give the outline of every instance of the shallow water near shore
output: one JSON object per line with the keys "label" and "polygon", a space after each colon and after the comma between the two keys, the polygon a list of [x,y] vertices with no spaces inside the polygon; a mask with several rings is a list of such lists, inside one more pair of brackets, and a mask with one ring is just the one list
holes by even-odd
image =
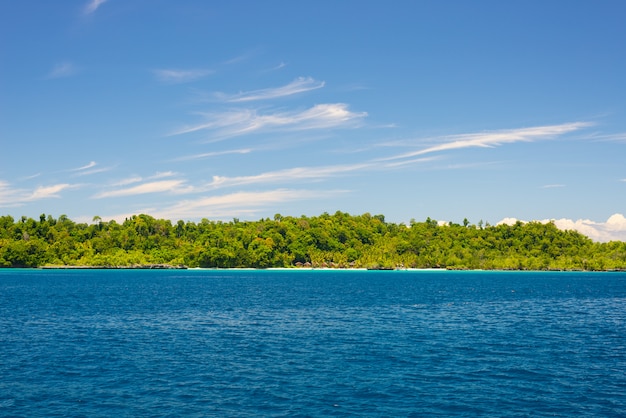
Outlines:
{"label": "shallow water near shore", "polygon": [[626,273],[389,271],[119,270],[0,270],[0,416],[259,416],[280,417],[313,416],[626,416]]}

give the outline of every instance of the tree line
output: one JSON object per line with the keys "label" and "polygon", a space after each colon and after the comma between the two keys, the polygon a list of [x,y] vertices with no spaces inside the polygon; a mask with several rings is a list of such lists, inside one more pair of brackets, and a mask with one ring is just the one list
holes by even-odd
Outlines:
{"label": "tree line", "polygon": [[162,265],[213,268],[325,267],[332,268],[427,268],[524,270],[626,270],[626,242],[597,243],[577,232],[560,230],[552,223],[531,222],[508,225],[471,224],[465,219],[462,224],[451,223],[443,225],[429,218],[422,222],[411,221],[409,225],[386,222],[383,215],[362,214],[357,216],[341,212],[310,217],[277,216],[256,221],[212,221],[204,218],[198,223],[179,220],[175,223],[143,214],[133,216],[120,223],[113,220],[106,222],[96,215],[91,224],[74,222],[65,215],[56,218],[42,214],[38,220],[23,216],[19,219],[8,216],[0,216],[0,267],[82,266],[119,267]]}

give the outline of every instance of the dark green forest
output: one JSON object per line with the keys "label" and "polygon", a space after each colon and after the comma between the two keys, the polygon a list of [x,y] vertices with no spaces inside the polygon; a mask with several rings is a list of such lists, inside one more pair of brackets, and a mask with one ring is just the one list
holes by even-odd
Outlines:
{"label": "dark green forest", "polygon": [[312,217],[277,216],[256,221],[212,221],[204,218],[199,223],[157,219],[145,214],[133,216],[120,223],[112,220],[107,222],[96,216],[91,224],[74,222],[65,215],[56,218],[43,214],[38,218],[0,216],[0,267],[84,266],[103,267],[175,266],[214,268],[270,268],[274,267],[355,268],[423,268],[533,270],[626,270],[626,242],[597,243],[576,231],[561,231],[552,223],[517,223],[513,225],[474,225],[465,220],[460,224],[441,225],[429,218],[422,222],[411,221],[409,225],[386,222],[383,215],[362,214],[358,216],[338,212]]}

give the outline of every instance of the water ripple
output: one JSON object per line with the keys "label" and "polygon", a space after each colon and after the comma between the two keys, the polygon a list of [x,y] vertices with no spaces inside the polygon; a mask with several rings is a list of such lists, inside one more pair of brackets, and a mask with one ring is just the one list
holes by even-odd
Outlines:
{"label": "water ripple", "polygon": [[274,417],[325,416],[626,416],[626,275],[467,273],[373,273],[209,272],[30,272],[0,272],[0,416],[265,416]]}

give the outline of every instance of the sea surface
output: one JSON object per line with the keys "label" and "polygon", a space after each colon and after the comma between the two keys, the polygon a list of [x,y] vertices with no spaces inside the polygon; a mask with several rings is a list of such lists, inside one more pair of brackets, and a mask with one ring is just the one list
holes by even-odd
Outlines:
{"label": "sea surface", "polygon": [[362,417],[487,416],[500,417],[611,417],[626,416],[626,273],[522,272],[234,270],[0,270],[0,417]]}

